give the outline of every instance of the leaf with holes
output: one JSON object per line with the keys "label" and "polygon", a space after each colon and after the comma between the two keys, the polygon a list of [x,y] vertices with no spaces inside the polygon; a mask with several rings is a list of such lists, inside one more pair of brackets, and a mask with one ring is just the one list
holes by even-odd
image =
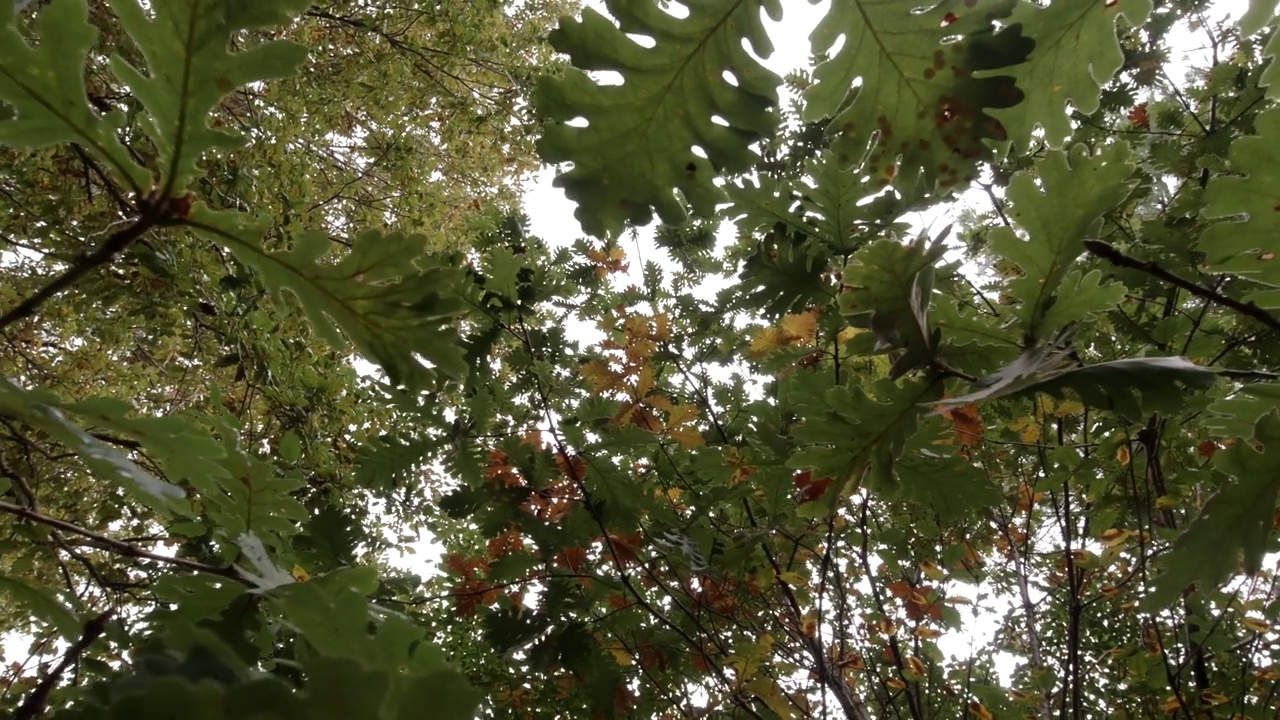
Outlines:
{"label": "leaf with holes", "polygon": [[[550,121],[537,145],[544,160],[554,163],[573,162],[573,168],[560,174],[555,181],[578,206],[575,214],[586,232],[600,237],[620,231],[627,222],[642,224],[651,220],[653,209],[668,224],[684,221],[685,211],[674,190],[700,215],[711,216],[722,194],[713,182],[717,173],[746,171],[756,157],[749,147],[775,129],[778,77],[759,63],[743,45],[747,40],[758,56],[767,57],[773,52],[760,15],[764,9],[776,20],[782,11],[779,0],[708,0],[690,4],[688,17],[676,19],[651,0],[607,0],[606,6],[618,25],[588,7],[579,19],[566,19],[550,38],[556,49],[568,54],[575,67],[559,77],[542,78],[534,100],[539,114]],[[610,71],[622,74],[622,85],[605,85],[594,80],[584,71]],[[644,36],[653,41],[653,47],[645,47],[627,35]],[[568,124],[578,118],[587,120],[586,128]]]}
{"label": "leaf with holes", "polygon": [[996,34],[991,20],[1007,15],[1009,0],[943,0],[922,13],[900,0],[837,0],[810,37],[813,53],[822,56],[843,38],[841,47],[814,70],[814,85],[805,93],[804,120],[832,119],[828,132],[836,138],[832,146],[841,165],[860,164],[880,186],[896,182],[909,192],[919,183],[955,187],[975,177],[976,161],[989,156],[986,140],[1003,141],[1007,132],[988,110],[1009,107],[1020,101],[1020,94],[1008,78],[976,76],[985,69],[998,76],[1001,68],[1020,62],[1031,47],[1013,28]]}

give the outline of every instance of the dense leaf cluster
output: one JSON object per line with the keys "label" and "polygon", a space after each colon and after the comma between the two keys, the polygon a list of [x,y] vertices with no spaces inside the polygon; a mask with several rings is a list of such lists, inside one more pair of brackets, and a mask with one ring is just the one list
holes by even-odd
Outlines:
{"label": "dense leaf cluster", "polygon": [[[54,0],[4,19],[0,32],[1,203],[8,212],[0,293],[0,610],[7,641],[30,643],[36,665],[9,668],[2,702],[19,717],[163,718],[181,707],[204,718],[619,717],[1178,718],[1272,717],[1280,707],[1280,602],[1274,565],[1280,484],[1279,82],[1275,0],[1255,0],[1237,24],[1214,21],[1201,0],[942,0],[921,8],[890,0],[835,0],[811,37],[815,68],[777,78],[762,20],[789,10],[766,0],[619,1],[563,19],[548,39],[573,65],[532,80],[555,4],[491,2],[312,6],[305,0]],[[530,110],[537,116],[541,158],[554,163],[588,238],[536,238],[517,214],[496,212],[529,161]],[[1173,38],[1189,31],[1207,45],[1207,64],[1172,76]],[[425,528],[441,555],[407,573],[402,557]],[[652,245],[624,232],[656,214],[663,222]],[[923,213],[953,212],[946,232],[913,229]]]}

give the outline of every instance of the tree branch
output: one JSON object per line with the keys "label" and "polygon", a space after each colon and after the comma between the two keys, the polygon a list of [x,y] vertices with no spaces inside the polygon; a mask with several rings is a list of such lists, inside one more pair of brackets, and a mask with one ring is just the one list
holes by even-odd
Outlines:
{"label": "tree branch", "polygon": [[5,502],[0,502],[0,512],[8,513],[43,525],[81,536],[89,540],[92,546],[127,557],[150,560],[194,571],[207,573],[227,578],[243,584],[253,586],[252,582],[233,566],[221,567],[182,558],[158,554],[95,532],[63,520],[48,516],[29,508]]}
{"label": "tree branch", "polygon": [[1261,323],[1274,330],[1280,330],[1280,319],[1260,307],[1253,302],[1241,302],[1177,276],[1152,261],[1142,261],[1127,256],[1106,242],[1094,239],[1084,240],[1084,245],[1089,252],[1116,265],[1141,271],[1163,280],[1196,296],[1232,309]]}
{"label": "tree branch", "polygon": [[0,331],[18,321],[34,315],[41,305],[67,289],[94,270],[109,263],[130,245],[141,238],[163,220],[163,203],[143,207],[144,212],[127,226],[110,235],[97,250],[76,260],[63,272],[35,293],[0,317]]}
{"label": "tree branch", "polygon": [[88,621],[85,625],[81,637],[66,651],[58,664],[35,688],[18,708],[13,716],[14,720],[33,720],[43,714],[50,694],[66,669],[98,638],[105,632],[107,624],[114,615],[114,610],[107,610]]}

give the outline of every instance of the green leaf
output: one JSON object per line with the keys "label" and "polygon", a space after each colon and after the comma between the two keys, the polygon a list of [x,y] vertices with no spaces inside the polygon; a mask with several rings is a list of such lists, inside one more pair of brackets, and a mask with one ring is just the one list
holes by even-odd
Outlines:
{"label": "green leaf", "polygon": [[1242,35],[1251,35],[1264,28],[1276,13],[1277,8],[1280,4],[1280,0],[1250,0],[1248,9],[1239,19],[1237,23]]}
{"label": "green leaf", "polygon": [[88,10],[85,0],[59,0],[42,9],[35,26],[40,44],[30,47],[13,23],[0,23],[0,99],[9,105],[14,115],[8,119],[0,119],[0,144],[21,148],[34,148],[75,141],[103,161],[137,193],[146,192],[151,182],[150,173],[133,161],[116,136],[116,131],[124,122],[123,113],[116,112],[102,117],[90,107],[84,84],[86,56],[98,37],[98,31],[87,22]]}
{"label": "green leaf", "polygon": [[264,0],[262,5],[277,12],[247,11],[243,3],[228,4],[225,0],[168,0],[143,4],[138,0],[111,0],[111,7],[147,62],[144,70],[118,56],[111,58],[111,68],[146,109],[142,125],[160,153],[164,195],[178,195],[198,173],[196,163],[207,149],[238,147],[243,140],[238,134],[210,127],[206,117],[223,96],[248,83],[292,75],[307,53],[305,47],[286,41],[268,41],[236,54],[227,51],[234,33],[262,22],[282,20],[305,9],[310,4],[301,0]]}
{"label": "green leaf", "polygon": [[834,291],[822,276],[828,271],[829,254],[820,242],[801,233],[788,232],[780,225],[760,243],[758,249],[747,259],[739,276],[740,285],[731,292],[722,293],[720,301],[738,308],[759,308],[769,315],[776,316],[805,309],[814,304],[823,304]]}
{"label": "green leaf", "polygon": [[386,673],[366,668],[354,660],[340,657],[319,657],[306,664],[309,676],[304,717],[316,720],[349,720],[353,718],[382,718],[381,707],[388,694],[390,679]]}
{"label": "green leaf", "polygon": [[906,350],[891,376],[897,377],[914,368],[927,365],[932,356],[935,341],[927,316],[933,287],[934,267],[948,249],[943,243],[947,230],[930,243],[923,235],[907,246],[893,239],[880,240],[856,252],[842,273],[841,284],[845,288],[840,297],[840,308],[854,326],[869,328],[876,339],[875,351]]}
{"label": "green leaf", "polygon": [[72,642],[80,638],[83,630],[83,624],[74,612],[67,607],[48,589],[25,581],[15,577],[0,575],[0,594],[29,609],[34,619],[51,625],[65,641]]}
{"label": "green leaf", "polygon": [[985,140],[1004,140],[1006,130],[986,111],[1018,102],[1018,93],[1007,79],[994,77],[978,78],[974,72],[1021,62],[1030,47],[1014,27],[993,36],[991,21],[1008,13],[1009,0],[945,0],[922,12],[897,0],[835,0],[810,37],[813,54],[823,56],[843,37],[841,48],[814,69],[814,85],[805,93],[804,120],[813,121],[831,117],[829,132],[837,137],[832,147],[841,166],[858,165],[880,186],[896,182],[910,192],[922,178],[929,189],[937,182],[946,188],[961,185],[975,176],[975,160],[989,155]]}
{"label": "green leaf", "polygon": [[1085,115],[1094,114],[1100,107],[1101,85],[1110,82],[1125,61],[1116,33],[1116,25],[1122,16],[1129,27],[1142,27],[1153,9],[1152,0],[1080,0],[1070,2],[1054,2],[1045,6],[1032,2],[1019,2],[1010,16],[1001,22],[1011,27],[1021,25],[1023,34],[1034,41],[1035,46],[1023,64],[986,73],[984,75],[1011,75],[1025,95],[1024,101],[1011,108],[991,112],[1004,123],[1010,138],[1020,143],[1029,141],[1036,126],[1043,127],[1045,141],[1052,147],[1060,147],[1072,132],[1067,107],[1069,102],[1073,111]]}
{"label": "green leaf", "polygon": [[283,586],[294,584],[295,580],[290,573],[278,566],[260,539],[251,533],[244,533],[238,539],[238,543],[245,559],[250,563],[256,573],[240,570],[246,575],[252,579],[256,587],[262,590],[269,590]]}
{"label": "green leaf", "polygon": [[287,431],[281,437],[277,448],[277,452],[280,458],[286,462],[290,463],[294,463],[298,461],[302,454],[302,444],[301,439],[298,434],[292,431]]}
{"label": "green leaf", "polygon": [[467,370],[458,336],[449,323],[465,309],[460,294],[464,279],[457,268],[445,266],[442,260],[427,268],[417,266],[428,240],[424,236],[366,231],[357,236],[346,253],[334,261],[322,260],[334,245],[324,232],[304,232],[295,237],[291,251],[266,251],[259,241],[264,229],[250,225],[243,217],[198,206],[191,210],[190,223],[195,230],[227,245],[238,258],[259,272],[268,287],[280,294],[286,290],[296,296],[315,330],[337,348],[344,348],[343,332],[360,351],[383,368],[393,383],[416,391],[431,387],[439,375],[461,378]]}
{"label": "green leaf", "polygon": [[212,524],[212,536],[222,542],[236,543],[243,534],[252,532],[259,541],[272,548],[288,548],[288,539],[300,530],[298,524],[309,516],[306,510],[294,495],[303,484],[299,476],[282,473],[271,463],[245,451],[242,446],[240,434],[225,419],[215,422],[222,444],[223,454],[216,472],[189,476],[188,483],[195,489],[203,514]]}
{"label": "green leaf", "polygon": [[[1048,315],[1054,304],[1065,301],[1056,291],[1079,256],[1085,252],[1083,241],[1098,231],[1102,214],[1120,204],[1130,192],[1133,184],[1127,180],[1135,169],[1128,144],[1118,141],[1095,154],[1083,145],[1076,145],[1068,152],[1052,151],[1036,164],[1037,173],[1019,172],[1011,179],[1007,192],[1009,217],[1027,232],[1024,240],[1012,228],[1000,227],[991,232],[991,251],[1021,267],[1023,276],[1008,283],[1007,293],[1021,301],[1017,314],[1025,334],[1031,338],[1046,337],[1075,320],[1080,320],[1095,306],[1088,300],[1080,304],[1067,297],[1068,306]],[[1071,197],[1070,202],[1060,201],[1064,197]]]}
{"label": "green leaf", "polygon": [[1215,468],[1233,478],[1206,502],[1199,515],[1176,540],[1172,549],[1164,558],[1165,572],[1159,576],[1147,601],[1153,607],[1164,608],[1172,604],[1187,584],[1198,583],[1214,589],[1242,568],[1249,575],[1259,572],[1274,528],[1274,514],[1280,489],[1280,412],[1273,409],[1257,425],[1255,436],[1263,446],[1263,450],[1255,450],[1252,442],[1242,439],[1229,448],[1214,455]]}
{"label": "green leaf", "polygon": [[1226,397],[1216,401],[1210,405],[1203,423],[1212,433],[1221,437],[1249,437],[1262,418],[1274,408],[1280,407],[1280,383],[1256,383],[1239,387]]}
{"label": "green leaf", "polygon": [[923,405],[933,404],[942,395],[942,384],[923,380],[913,381],[898,385],[888,380],[880,380],[868,391],[850,382],[826,391],[819,402],[806,403],[799,408],[804,420],[792,433],[802,448],[787,461],[787,466],[798,469],[812,468],[815,477],[829,476],[835,478],[837,489],[832,494],[834,502],[841,499],[840,485],[850,480],[859,481],[865,471],[871,471],[868,485],[874,489],[896,489],[895,463],[908,439],[916,432]]}
{"label": "green leaf", "polygon": [[975,383],[976,391],[940,402],[935,412],[942,412],[948,408],[1041,391],[1061,398],[1065,389],[1074,392],[1084,404],[1091,407],[1112,410],[1124,418],[1136,421],[1151,412],[1177,410],[1185,405],[1187,391],[1205,390],[1217,380],[1218,374],[1215,370],[1197,365],[1181,357],[1130,358],[1084,366],[1078,365],[1073,351],[1068,342],[1070,333],[1065,333],[1049,343],[1031,348],[997,372]]}
{"label": "green leaf", "polygon": [[1237,274],[1247,279],[1273,286],[1280,286],[1280,255],[1277,251],[1276,239],[1280,234],[1280,137],[1280,107],[1263,112],[1256,120],[1257,135],[1238,139],[1232,145],[1230,153],[1232,165],[1244,176],[1215,176],[1207,188],[1204,216],[1220,218],[1241,215],[1242,219],[1220,222],[1210,227],[1201,236],[1198,246],[1205,254],[1210,272]]}
{"label": "green leaf", "polygon": [[116,481],[136,499],[164,515],[176,515],[190,516],[191,511],[184,490],[145,471],[113,446],[95,437],[69,419],[65,413],[67,409],[56,397],[46,392],[25,390],[0,377],[0,415],[12,417],[42,430],[77,453],[89,469],[99,476]]}
{"label": "green leaf", "polygon": [[444,670],[430,673],[413,679],[403,694],[396,720],[416,720],[429,716],[435,720],[472,720],[483,696],[468,684],[465,676],[456,671]]}
{"label": "green leaf", "polygon": [[[749,147],[775,130],[778,77],[759,63],[742,44],[746,39],[760,58],[773,52],[761,18],[762,8],[776,20],[782,11],[778,0],[707,0],[689,5],[689,15],[681,20],[662,10],[654,0],[607,0],[606,6],[618,25],[589,7],[580,20],[565,19],[549,39],[557,50],[568,54],[575,67],[559,77],[542,78],[534,102],[540,115],[551,120],[537,146],[545,162],[573,162],[573,168],[560,174],[555,181],[578,206],[575,214],[586,232],[601,237],[619,232],[627,222],[643,224],[651,220],[653,208],[666,223],[682,223],[687,216],[673,189],[699,214],[710,217],[722,195],[713,182],[717,173],[746,171],[756,157]],[[616,71],[624,77],[622,85],[601,85],[583,71]],[[647,49],[626,35],[646,35],[655,45]],[[584,117],[587,127],[573,127],[566,123]],[[735,78],[733,85],[723,77],[728,72]]]}

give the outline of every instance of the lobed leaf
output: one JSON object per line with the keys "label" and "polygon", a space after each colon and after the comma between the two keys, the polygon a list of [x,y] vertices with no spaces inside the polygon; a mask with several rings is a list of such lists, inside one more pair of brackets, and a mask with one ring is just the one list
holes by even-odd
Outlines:
{"label": "lobed leaf", "polygon": [[[745,39],[761,58],[773,52],[760,15],[764,9],[776,20],[782,11],[779,0],[706,0],[690,4],[688,17],[676,19],[652,0],[606,0],[606,6],[617,25],[591,7],[584,10],[581,19],[565,19],[549,38],[556,49],[567,54],[575,67],[560,77],[544,77],[538,85],[534,100],[538,113],[549,120],[537,145],[545,162],[573,162],[573,168],[559,174],[555,181],[578,206],[575,215],[589,234],[603,236],[619,232],[626,223],[647,224],[654,210],[666,223],[679,224],[687,217],[675,189],[699,215],[710,216],[722,195],[713,182],[718,173],[746,171],[756,158],[749,146],[774,132],[779,79],[742,46]],[[622,74],[622,85],[607,85],[592,79],[585,71],[612,71]],[[648,49],[627,35],[645,36],[654,43]],[[587,127],[569,126],[568,122],[585,118]]]}
{"label": "lobed leaf", "polygon": [[[25,390],[6,379],[0,377],[0,416],[10,417],[42,430],[77,453],[92,472],[117,483],[140,502],[165,516],[179,515],[190,516],[191,510],[183,489],[159,478],[141,468],[115,446],[96,437],[69,419],[66,414],[76,406],[63,403],[53,394],[38,390]],[[123,411],[132,409],[127,404],[115,402],[113,414],[98,413],[98,419],[109,423],[107,427],[125,430],[138,426],[123,416]],[[152,444],[165,455],[174,451],[155,440],[163,435],[151,436]],[[171,420],[174,429],[182,429],[186,427]],[[186,433],[178,432],[177,437],[184,437]],[[95,405],[100,410],[106,406]]]}
{"label": "lobed leaf", "polygon": [[206,118],[223,96],[248,83],[292,75],[307,53],[305,47],[286,41],[268,41],[241,52],[227,52],[233,35],[255,25],[276,24],[308,8],[308,0],[266,0],[253,4],[220,0],[167,0],[143,3],[139,0],[111,0],[112,8],[147,62],[145,68],[137,68],[119,56],[111,58],[111,70],[123,81],[146,110],[141,126],[160,152],[163,196],[178,195],[198,173],[196,163],[207,149],[238,147],[242,140],[239,134],[211,127]]}
{"label": "lobed leaf", "polygon": [[[1031,338],[1046,337],[1097,309],[1094,299],[1056,292],[1078,257],[1085,252],[1084,240],[1097,232],[1103,214],[1123,202],[1133,187],[1130,177],[1135,169],[1128,144],[1115,142],[1095,154],[1083,145],[1077,145],[1068,152],[1052,151],[1036,165],[1036,173],[1020,172],[1014,175],[1008,187],[1009,217],[1026,231],[1027,239],[1022,239],[1009,227],[996,228],[990,235],[991,251],[1021,268],[1023,276],[1008,283],[1006,292],[1021,302],[1017,315],[1025,335]],[[1070,203],[1058,200],[1070,197]]]}
{"label": "lobed leaf", "polygon": [[1164,608],[1173,603],[1186,586],[1197,582],[1215,588],[1242,569],[1250,575],[1258,572],[1271,541],[1280,486],[1280,413],[1274,409],[1258,422],[1254,435],[1261,444],[1261,449],[1255,449],[1253,442],[1242,439],[1229,448],[1214,454],[1214,466],[1231,479],[1206,502],[1199,515],[1176,540],[1170,552],[1164,556],[1165,571],[1156,580],[1154,588],[1146,600],[1152,607]]}
{"label": "lobed leaf", "polygon": [[1068,342],[1070,333],[1062,333],[1052,342],[1030,348],[1000,370],[978,381],[976,391],[937,403],[935,414],[954,407],[1040,391],[1060,398],[1066,390],[1073,391],[1086,406],[1112,410],[1122,417],[1137,421],[1148,413],[1174,411],[1186,405],[1186,391],[1203,391],[1218,379],[1218,371],[1197,365],[1182,357],[1160,357],[1130,358],[1088,365],[1079,365]]}
{"label": "lobed leaf", "polygon": [[1100,108],[1101,86],[1111,80],[1124,64],[1124,55],[1116,34],[1116,25],[1122,17],[1129,27],[1142,27],[1153,10],[1152,0],[1072,0],[1052,3],[1019,2],[1004,23],[1010,26],[1020,26],[1024,35],[1034,41],[1034,47],[1024,62],[1016,66],[986,73],[1012,76],[1025,96],[1021,103],[1009,108],[993,110],[992,114],[1004,124],[1010,138],[1020,143],[1028,143],[1037,124],[1043,128],[1045,141],[1052,147],[1059,147],[1072,132],[1067,105],[1074,111],[1088,116]]}
{"label": "lobed leaf", "polygon": [[97,40],[98,32],[88,21],[88,7],[85,0],[57,0],[41,11],[35,25],[38,45],[28,45],[7,11],[0,12],[0,99],[9,106],[12,117],[0,116],[0,144],[21,148],[35,148],[67,142],[76,142],[101,159],[138,193],[145,191],[151,183],[150,173],[135,162],[115,134],[124,122],[124,114],[117,111],[102,116],[91,107],[84,83],[86,56]]}
{"label": "lobed leaf", "polygon": [[427,242],[424,236],[366,231],[355,237],[348,252],[332,262],[322,260],[333,244],[324,232],[305,232],[295,236],[292,250],[271,252],[261,246],[262,226],[254,226],[235,213],[215,212],[200,204],[191,211],[189,226],[227,246],[242,261],[259,272],[268,287],[279,294],[286,290],[296,296],[315,330],[340,350],[343,346],[342,333],[365,355],[384,369],[392,383],[415,391],[430,388],[440,375],[452,378],[463,376],[467,370],[459,338],[449,323],[464,310],[461,292],[465,281],[459,269],[441,264],[421,269],[417,264]]}
{"label": "lobed leaf", "polygon": [[896,182],[909,190],[922,181],[928,186],[957,187],[975,177],[976,161],[989,155],[986,140],[1003,141],[1007,132],[989,110],[1017,104],[1021,96],[1007,78],[977,76],[977,72],[1019,63],[1031,46],[1013,29],[996,34],[990,20],[1007,15],[1010,0],[942,0],[922,12],[897,0],[835,0],[810,37],[813,53],[822,57],[843,37],[841,48],[814,69],[814,83],[805,94],[804,120],[831,119],[828,132],[836,138],[832,146],[842,166],[858,165],[880,186]]}
{"label": "lobed leaf", "polygon": [[1214,177],[1206,191],[1205,216],[1223,218],[1238,216],[1243,218],[1219,222],[1205,230],[1199,243],[1211,272],[1239,274],[1243,278],[1280,288],[1280,256],[1277,252],[1277,239],[1280,235],[1280,109],[1271,109],[1259,115],[1256,121],[1257,135],[1237,139],[1231,147],[1230,156],[1233,166],[1244,175]]}

